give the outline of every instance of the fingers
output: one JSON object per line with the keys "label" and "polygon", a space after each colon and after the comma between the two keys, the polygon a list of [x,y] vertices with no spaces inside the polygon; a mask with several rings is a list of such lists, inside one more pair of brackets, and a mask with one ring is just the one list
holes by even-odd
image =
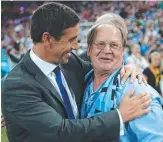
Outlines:
{"label": "fingers", "polygon": [[129,71],[125,72],[125,74],[123,76],[121,81],[123,81],[120,83],[124,84],[129,76],[130,76],[131,73]]}
{"label": "fingers", "polygon": [[145,84],[147,87],[147,81],[144,75],[143,74],[142,80]]}
{"label": "fingers", "polygon": [[143,97],[139,98],[139,103],[142,104],[146,102],[147,101],[151,100],[149,95],[145,93],[145,95]]}
{"label": "fingers", "polygon": [[149,112],[150,110],[150,106],[149,108],[151,101],[150,96],[146,93],[139,94],[133,97],[131,97],[134,92],[132,89],[131,91],[130,91],[125,95],[120,104],[119,110],[122,116],[123,122],[127,122],[126,121],[134,119]]}
{"label": "fingers", "polygon": [[134,94],[134,90],[131,90],[128,92],[127,93],[124,97],[125,98],[132,98],[130,97]]}
{"label": "fingers", "polygon": [[128,64],[124,66],[124,71],[125,73],[122,79],[124,83],[126,81],[129,76],[131,76],[131,78],[130,82],[133,83],[136,78],[137,74],[137,72],[138,68],[136,64],[132,63],[128,63]]}
{"label": "fingers", "polygon": [[120,73],[121,79],[123,77],[125,73],[124,67],[124,65],[120,71]]}
{"label": "fingers", "polygon": [[132,72],[130,82],[133,83],[136,78],[136,71],[132,70],[134,71]]}
{"label": "fingers", "polygon": [[142,76],[143,78],[142,74],[139,74],[137,75],[138,79],[138,83],[141,84],[142,82]]}
{"label": "fingers", "polygon": [[146,86],[147,84],[147,82],[144,76],[140,71],[137,75],[139,85],[140,84],[143,82]]}
{"label": "fingers", "polygon": [[149,107],[151,103],[151,99],[150,99],[146,101],[142,104],[142,109],[145,109]]}
{"label": "fingers", "polygon": [[145,103],[149,101],[150,103],[151,101],[151,100],[150,96],[146,93],[141,93],[143,94],[139,94],[135,96],[130,99],[131,100],[135,102],[140,105],[142,105],[147,104]]}
{"label": "fingers", "polygon": [[146,93],[141,94],[136,96],[140,96],[136,98],[139,100],[133,102],[135,102],[135,109],[133,113],[136,113],[132,115],[135,117],[139,117],[149,112],[151,108],[150,109],[151,100],[150,96]]}
{"label": "fingers", "polygon": [[146,94],[148,93],[142,93],[138,94],[132,97],[131,99],[135,101],[139,100],[140,98],[143,102],[144,97],[148,96],[148,97],[150,96]]}
{"label": "fingers", "polygon": [[148,108],[141,110],[138,116],[138,117],[144,115],[148,113],[151,109],[149,106]]}

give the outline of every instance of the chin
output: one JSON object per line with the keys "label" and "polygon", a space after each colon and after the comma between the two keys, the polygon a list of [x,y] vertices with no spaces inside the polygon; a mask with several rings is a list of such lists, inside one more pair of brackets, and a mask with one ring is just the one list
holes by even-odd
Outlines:
{"label": "chin", "polygon": [[113,72],[119,68],[120,67],[118,67],[114,65],[109,65],[111,66],[105,66],[104,69],[108,71],[113,71]]}
{"label": "chin", "polygon": [[62,62],[62,64],[65,64],[69,62],[69,59],[64,59]]}
{"label": "chin", "polygon": [[111,71],[113,69],[109,67],[104,67],[103,69],[107,71]]}
{"label": "chin", "polygon": [[102,66],[98,65],[100,66],[96,66],[96,67],[101,69],[104,70],[108,70],[108,71],[112,69],[112,66],[106,66],[108,65]]}
{"label": "chin", "polygon": [[102,67],[108,70],[113,69],[114,65],[111,63],[107,63],[109,64],[106,64]]}

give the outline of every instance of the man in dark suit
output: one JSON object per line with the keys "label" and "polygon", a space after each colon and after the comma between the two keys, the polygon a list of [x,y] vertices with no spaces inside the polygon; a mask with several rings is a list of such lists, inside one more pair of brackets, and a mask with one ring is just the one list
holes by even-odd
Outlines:
{"label": "man in dark suit", "polygon": [[83,93],[84,75],[90,70],[91,66],[87,63],[80,59],[70,51],[77,49],[77,38],[79,30],[79,18],[73,10],[64,5],[56,3],[48,3],[39,7],[35,12],[32,18],[31,25],[31,34],[34,44],[33,48],[29,51],[21,61],[9,74],[4,82],[2,90],[2,108],[6,123],[8,138],[10,142],[79,142],[86,141],[84,142],[97,141],[118,141],[120,133],[120,121],[122,126],[124,122],[130,120],[146,113],[150,110],[148,109],[141,109],[149,106],[149,98],[145,95],[138,95],[138,97],[130,98],[131,94],[126,95],[120,106],[119,110],[114,110],[98,116],[87,119],[80,120],[80,111]]}

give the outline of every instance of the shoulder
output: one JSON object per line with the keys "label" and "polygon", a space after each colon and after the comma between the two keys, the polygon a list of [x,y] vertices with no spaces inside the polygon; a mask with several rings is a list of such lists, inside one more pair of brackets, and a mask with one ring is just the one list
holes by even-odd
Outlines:
{"label": "shoulder", "polygon": [[73,52],[70,60],[68,64],[70,64],[77,67],[82,69],[85,73],[85,74],[91,70],[92,68],[91,63],[88,61],[84,61],[84,60],[80,58],[76,55],[75,55]]}
{"label": "shoulder", "polygon": [[90,59],[87,55],[87,51],[86,51],[82,53],[78,56],[85,61],[89,61],[90,63]]}
{"label": "shoulder", "polygon": [[152,102],[156,102],[161,105],[163,105],[163,101],[161,97],[157,91],[152,87],[148,84],[146,85],[143,83],[140,84],[136,78],[133,84],[134,96],[139,94],[142,93],[147,93],[150,97],[152,100]]}
{"label": "shoulder", "polygon": [[27,83],[29,79],[30,81],[31,76],[30,78],[30,74],[29,74],[24,66],[24,64],[20,63],[16,66],[16,67],[11,70],[5,79],[2,85],[2,90],[7,89],[13,90],[13,87],[17,85],[18,85],[18,86],[22,84],[26,84],[26,81]]}
{"label": "shoulder", "polygon": [[147,94],[149,86],[148,84],[147,86],[143,83],[139,84],[141,83],[138,83],[138,79],[134,79],[136,80],[132,83],[131,84],[130,78],[130,76],[125,83],[126,84],[122,85],[122,87],[124,91],[124,93],[127,93],[129,91],[134,90],[134,95],[137,95],[141,93],[145,93],[146,92]]}

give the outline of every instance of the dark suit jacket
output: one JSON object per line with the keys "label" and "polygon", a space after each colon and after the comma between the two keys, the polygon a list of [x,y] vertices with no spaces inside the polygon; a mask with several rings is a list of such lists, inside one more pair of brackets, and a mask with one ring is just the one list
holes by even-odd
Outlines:
{"label": "dark suit jacket", "polygon": [[[28,52],[20,63],[10,72],[6,79],[2,88],[2,108],[6,123],[8,137],[10,142],[84,142],[103,140],[113,140],[118,141],[119,135],[119,128],[120,124],[119,117],[117,111],[112,111],[99,116],[81,120],[68,120],[64,105],[59,95],[53,86],[47,78],[31,59]],[[82,101],[84,77],[86,73],[90,70],[90,66],[73,54],[68,64],[61,65],[61,69],[66,79],[71,91],[75,94],[75,98],[78,106],[78,110],[80,110]]]}
{"label": "dark suit jacket", "polygon": [[85,61],[89,61],[90,63],[90,59],[87,55],[87,51],[85,51],[78,56]]}

